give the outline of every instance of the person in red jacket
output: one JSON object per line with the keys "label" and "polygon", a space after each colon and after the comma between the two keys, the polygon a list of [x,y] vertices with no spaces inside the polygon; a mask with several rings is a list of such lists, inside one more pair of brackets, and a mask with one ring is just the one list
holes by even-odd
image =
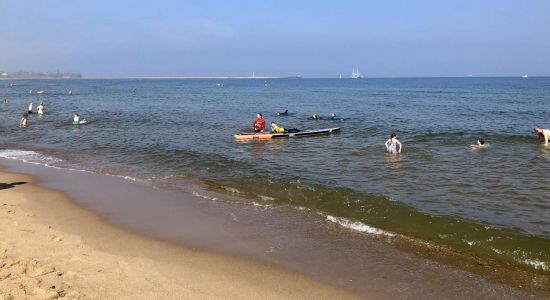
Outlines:
{"label": "person in red jacket", "polygon": [[256,119],[254,120],[252,125],[253,125],[254,132],[263,132],[265,128],[266,123],[264,118],[263,118],[261,113],[258,113]]}

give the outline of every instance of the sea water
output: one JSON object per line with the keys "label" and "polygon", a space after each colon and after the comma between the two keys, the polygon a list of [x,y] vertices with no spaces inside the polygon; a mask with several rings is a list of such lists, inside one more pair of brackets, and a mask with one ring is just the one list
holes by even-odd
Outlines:
{"label": "sea water", "polygon": [[[533,126],[550,127],[550,78],[398,78],[392,79],[324,79],[252,80],[29,80],[9,82],[0,80],[0,157],[57,167],[83,170],[146,182],[157,187],[176,190],[188,185],[188,181],[198,182],[206,188],[238,196],[253,205],[268,207],[287,205],[311,210],[327,217],[326,221],[370,234],[403,235],[452,247],[478,255],[549,271],[550,265],[550,148],[537,141]],[[242,142],[234,141],[233,134],[251,130],[252,121],[257,112],[262,112],[268,124],[273,121],[286,128],[313,129],[341,127],[341,133],[314,137]],[[20,129],[18,124],[21,113],[25,112],[29,101],[45,103],[45,116],[31,115],[29,128]],[[384,142],[394,131],[404,146],[400,155],[386,155]],[[73,113],[78,113],[90,123],[80,126],[71,125]],[[312,114],[328,117],[334,111],[340,120],[310,120]],[[480,136],[488,143],[484,148],[471,147]],[[40,95],[29,94],[29,89],[46,91]],[[275,113],[288,110],[290,115],[277,117]]]}

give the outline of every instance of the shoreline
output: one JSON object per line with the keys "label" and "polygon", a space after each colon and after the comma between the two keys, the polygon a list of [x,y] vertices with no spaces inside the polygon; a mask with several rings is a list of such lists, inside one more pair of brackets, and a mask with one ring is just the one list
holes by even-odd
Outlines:
{"label": "shoreline", "polygon": [[10,173],[0,170],[1,215],[0,270],[0,295],[9,298],[27,296],[42,298],[66,296],[70,299],[104,299],[108,298],[127,299],[171,299],[180,297],[195,298],[256,298],[261,297],[274,299],[291,298],[356,298],[353,294],[287,270],[242,259],[189,249],[154,240],[105,223],[92,212],[83,209],[61,192],[37,186],[38,179],[28,175]]}
{"label": "shoreline", "polygon": [[[326,228],[319,228],[319,217],[296,212],[300,215],[281,220],[282,225],[274,221],[264,224],[266,216],[277,220],[288,215],[289,211],[266,210],[241,212],[219,202],[193,199],[185,203],[170,203],[173,199],[165,199],[161,191],[153,191],[153,195],[157,197],[155,206],[149,207],[145,212],[153,218],[135,209],[147,205],[136,200],[122,201],[123,205],[117,208],[112,202],[121,198],[132,198],[139,194],[149,193],[148,188],[124,180],[102,175],[83,174],[22,163],[13,163],[6,161],[3,165],[8,166],[9,172],[23,172],[37,177],[37,184],[63,191],[71,205],[95,216],[96,221],[116,230],[147,239],[151,237],[156,241],[176,248],[191,249],[223,256],[230,260],[234,257],[262,265],[274,266],[303,274],[308,278],[344,288],[367,298],[390,298],[401,297],[420,298],[427,295],[431,298],[461,298],[468,295],[488,298],[497,295],[501,297],[517,297],[534,296],[511,287],[488,281],[476,274],[475,267],[460,268],[460,262],[464,257],[459,254],[449,261],[442,259],[432,260],[443,251],[435,246],[429,254],[423,252],[427,247],[412,248],[387,241],[380,237],[371,237],[345,230],[335,224]],[[176,219],[194,219],[183,222],[171,220],[170,212],[162,211],[166,205],[171,212],[184,208],[191,213],[183,215],[176,215]],[[95,188],[102,191],[97,198],[86,199],[85,195]],[[75,178],[81,177],[86,184],[93,187],[86,191]],[[292,224],[294,219],[309,219],[299,224]],[[492,269],[493,265],[486,265],[481,268]],[[175,231],[165,230],[170,227],[177,227]],[[152,214],[152,208],[161,210]],[[497,282],[510,282],[504,279]],[[332,262],[337,254],[338,259]],[[165,219],[160,221],[159,215]],[[219,210],[224,211],[220,216]]]}

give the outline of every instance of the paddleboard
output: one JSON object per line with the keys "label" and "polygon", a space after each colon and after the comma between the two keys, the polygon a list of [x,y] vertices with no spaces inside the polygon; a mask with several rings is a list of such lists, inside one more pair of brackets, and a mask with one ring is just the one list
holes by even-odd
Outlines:
{"label": "paddleboard", "polygon": [[339,132],[341,128],[332,128],[312,130],[306,130],[294,133],[273,133],[269,132],[259,133],[243,133],[235,134],[234,137],[237,140],[263,140],[275,138],[284,138],[303,137],[329,134]]}
{"label": "paddleboard", "polygon": [[73,120],[72,125],[83,125],[89,123],[85,120],[82,120],[78,122],[74,122]]}

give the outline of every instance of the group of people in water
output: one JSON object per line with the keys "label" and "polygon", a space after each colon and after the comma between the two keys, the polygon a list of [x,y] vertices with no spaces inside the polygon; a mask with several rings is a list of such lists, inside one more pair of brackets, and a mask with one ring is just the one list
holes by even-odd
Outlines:
{"label": "group of people in water", "polygon": [[[19,126],[22,127],[27,127],[29,124],[29,119],[31,114],[32,116],[33,112],[33,101],[29,102],[29,103],[27,112],[24,112],[20,120]],[[41,101],[37,107],[37,114],[41,116],[42,114],[43,116],[44,112],[45,107],[43,103]]]}
{"label": "group of people in water", "polygon": [[[393,132],[385,143],[386,151],[392,154],[397,154],[402,152],[403,147],[401,143],[397,138],[397,134]],[[266,122],[261,113],[258,113],[252,124],[252,127],[255,133],[260,133],[265,132]],[[279,125],[272,121],[271,126],[271,133],[291,133],[300,132],[300,130],[295,128],[287,129]],[[543,139],[546,145],[548,145],[550,138],[550,129],[543,129],[535,126],[534,131],[539,137]],[[483,138],[479,137],[476,142],[475,147],[480,148],[485,147],[486,143]],[[277,112],[275,116],[284,116],[289,114],[288,109],[283,112]],[[341,120],[337,118],[335,113],[331,113],[331,117],[327,120]],[[315,114],[314,113],[310,119],[317,120],[319,119],[319,115]]]}
{"label": "group of people in water", "polygon": [[[33,102],[31,101],[28,106],[28,110],[22,114],[19,125],[19,127],[24,128],[29,126],[29,121],[30,117],[33,113]],[[73,116],[73,125],[77,125],[85,123],[85,120],[80,121],[80,116],[77,112]],[[44,106],[43,102],[40,102],[37,107],[37,114],[40,116],[44,115],[45,106]]]}

